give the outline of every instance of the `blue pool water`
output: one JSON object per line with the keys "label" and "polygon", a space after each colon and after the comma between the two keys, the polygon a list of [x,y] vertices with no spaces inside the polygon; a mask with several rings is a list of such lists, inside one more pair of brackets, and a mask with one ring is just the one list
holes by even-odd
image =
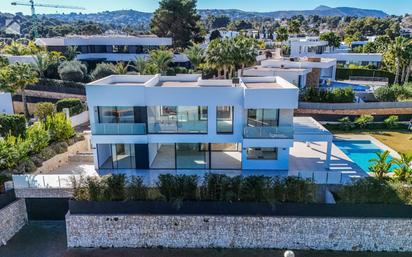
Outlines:
{"label": "blue pool water", "polygon": [[[376,154],[378,152],[383,152],[383,150],[368,140],[345,140],[341,141],[334,141],[334,144],[339,148],[354,162],[365,172],[370,172],[369,167],[371,164],[369,160],[377,157]],[[392,165],[391,171],[397,167]],[[390,156],[389,159],[393,159]]]}
{"label": "blue pool water", "polygon": [[369,86],[357,84],[354,84],[342,82],[333,81],[330,85],[328,85],[325,83],[321,85],[320,84],[320,88],[324,88],[326,89],[331,88],[329,89],[340,88],[344,88],[353,87],[351,88],[355,91],[363,92],[368,90],[369,88]]}

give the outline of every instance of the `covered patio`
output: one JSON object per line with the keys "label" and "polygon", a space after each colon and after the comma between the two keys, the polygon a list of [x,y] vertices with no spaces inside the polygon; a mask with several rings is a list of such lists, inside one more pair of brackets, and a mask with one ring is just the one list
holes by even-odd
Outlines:
{"label": "covered patio", "polygon": [[365,172],[344,153],[338,147],[333,144],[334,137],[332,133],[311,117],[294,117],[294,124],[295,132],[294,136],[295,140],[294,145],[290,150],[289,161],[289,176],[297,176],[305,178],[311,178],[320,181],[325,181],[329,183],[344,183],[357,178],[368,176]]}

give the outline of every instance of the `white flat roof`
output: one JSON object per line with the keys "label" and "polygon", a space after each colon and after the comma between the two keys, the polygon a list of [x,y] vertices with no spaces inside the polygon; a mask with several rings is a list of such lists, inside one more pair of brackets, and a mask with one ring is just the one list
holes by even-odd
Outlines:
{"label": "white flat roof", "polygon": [[159,74],[154,75],[112,75],[90,83],[86,86],[96,86],[94,85],[103,86],[130,86],[153,87],[166,87],[170,88],[179,87],[188,87],[192,88],[201,87],[243,87],[250,90],[269,89],[297,89],[294,85],[279,77],[249,77],[239,78],[239,83],[234,82],[233,80],[223,79],[213,79],[203,80],[200,74],[178,74],[175,76],[162,76]]}
{"label": "white flat roof", "polygon": [[90,36],[74,35],[72,36],[63,37],[43,38],[37,38],[34,42],[38,45],[49,46],[59,46],[82,45],[162,45],[166,46],[172,44],[172,38],[159,37],[152,35],[135,36],[119,35],[94,35]]}

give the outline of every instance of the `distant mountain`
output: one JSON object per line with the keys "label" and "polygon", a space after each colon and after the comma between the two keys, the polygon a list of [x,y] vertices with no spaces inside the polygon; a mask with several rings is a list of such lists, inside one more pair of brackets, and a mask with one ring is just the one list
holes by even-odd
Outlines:
{"label": "distant mountain", "polygon": [[[322,5],[312,10],[288,11],[260,12],[251,12],[234,9],[200,9],[199,14],[204,18],[210,15],[225,15],[233,19],[265,18],[271,18],[275,19],[284,18],[289,18],[293,16],[300,15],[307,16],[311,15],[328,16],[351,16],[366,17],[366,16],[382,18],[388,16],[388,14],[379,10],[373,10],[345,7],[339,7],[333,8]],[[152,13],[141,12],[133,10],[121,10],[117,11],[107,11],[98,13],[84,14],[80,13],[60,14],[49,14],[45,16],[54,18],[68,22],[77,20],[90,21],[107,24],[115,24],[119,26],[124,26],[128,25],[137,26],[147,26],[151,20]]]}

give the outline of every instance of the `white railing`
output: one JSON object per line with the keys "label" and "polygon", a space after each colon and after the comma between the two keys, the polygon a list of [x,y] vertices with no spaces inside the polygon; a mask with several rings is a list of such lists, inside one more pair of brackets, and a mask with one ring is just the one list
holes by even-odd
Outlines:
{"label": "white railing", "polygon": [[64,188],[73,188],[73,184],[72,182],[74,178],[78,182],[80,179],[80,175],[14,175],[12,176],[14,187],[14,189],[41,189]]}
{"label": "white railing", "polygon": [[349,181],[344,181],[342,172],[333,171],[329,172],[323,171],[301,171],[297,173],[299,178],[312,180],[314,183],[319,184],[324,184],[335,185],[344,184]]}

